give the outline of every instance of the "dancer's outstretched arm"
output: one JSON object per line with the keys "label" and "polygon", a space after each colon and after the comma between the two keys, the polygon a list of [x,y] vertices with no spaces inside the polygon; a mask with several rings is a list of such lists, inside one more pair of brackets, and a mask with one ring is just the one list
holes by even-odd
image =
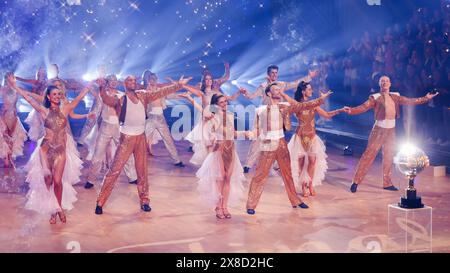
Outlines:
{"label": "dancer's outstretched arm", "polygon": [[38,80],[32,79],[27,79],[16,76],[17,77],[15,77],[17,81],[19,81],[33,85],[33,86],[38,84],[39,83]]}
{"label": "dancer's outstretched arm", "polygon": [[185,85],[182,87],[188,91],[193,94],[197,96],[198,97],[203,97],[204,95],[204,93],[200,90],[195,87],[189,85]]}
{"label": "dancer's outstretched arm", "polygon": [[326,111],[320,107],[316,107],[316,110],[319,115],[325,118],[330,119],[334,116],[340,113],[345,112],[345,109],[343,108],[338,109],[331,111]]}
{"label": "dancer's outstretched arm", "polygon": [[433,93],[428,92],[425,96],[418,98],[410,98],[402,96],[399,96],[399,103],[402,105],[417,105],[422,104],[427,102],[439,94],[439,92]]}
{"label": "dancer's outstretched arm", "polygon": [[172,83],[169,85],[160,87],[156,86],[152,86],[149,90],[151,92],[148,92],[144,93],[144,97],[147,103],[154,101],[158,99],[163,98],[172,93],[174,93],[184,88],[184,87],[192,78],[193,77],[185,78],[183,77],[185,76],[181,76],[178,82]]}
{"label": "dancer's outstretched arm", "polygon": [[236,100],[241,94],[244,94],[245,90],[244,88],[239,88],[239,90],[234,93],[234,94],[230,96],[226,96],[227,100],[232,101]]}
{"label": "dancer's outstretched arm", "polygon": [[95,118],[96,114],[92,112],[84,114],[78,114],[76,113],[72,110],[69,114],[69,116],[73,119],[84,119],[89,118],[87,119]]}
{"label": "dancer's outstretched arm", "polygon": [[92,89],[93,85],[93,82],[92,82],[82,89],[82,90],[75,99],[70,102],[67,106],[70,110],[69,113],[75,108],[88,92]]}
{"label": "dancer's outstretched arm", "polygon": [[47,109],[43,106],[41,102],[36,101],[30,94],[30,92],[24,90],[16,85],[16,81],[14,76],[13,74],[9,74],[6,78],[8,86],[19,94],[23,96],[26,101],[38,112],[43,116],[46,116],[47,112]]}
{"label": "dancer's outstretched arm", "polygon": [[286,85],[284,86],[284,90],[296,89],[298,85],[299,85],[301,81],[307,82],[311,82],[312,79],[318,75],[318,70],[310,70],[307,76],[300,77],[300,78],[294,81],[290,82],[286,82]]}
{"label": "dancer's outstretched arm", "polygon": [[186,99],[193,104],[194,108],[203,113],[203,117],[206,119],[210,119],[214,116],[213,113],[210,112],[208,107],[205,108],[205,109],[192,98],[189,94],[190,93],[181,93],[183,94],[178,94],[178,96]]}
{"label": "dancer's outstretched arm", "polygon": [[351,107],[345,106],[344,108],[346,113],[352,115],[357,115],[365,112],[369,110],[374,107],[375,103],[375,98],[374,100],[373,96],[370,96],[368,100],[362,104],[356,107]]}
{"label": "dancer's outstretched arm", "polygon": [[244,97],[248,98],[246,99],[252,100],[263,95],[264,93],[264,89],[265,89],[261,84],[255,91],[254,93],[250,93],[246,91],[246,92],[243,93]]}
{"label": "dancer's outstretched arm", "polygon": [[219,87],[230,79],[230,67],[228,62],[225,62],[224,65],[225,70],[224,75],[220,78],[216,79],[215,82],[216,86]]}

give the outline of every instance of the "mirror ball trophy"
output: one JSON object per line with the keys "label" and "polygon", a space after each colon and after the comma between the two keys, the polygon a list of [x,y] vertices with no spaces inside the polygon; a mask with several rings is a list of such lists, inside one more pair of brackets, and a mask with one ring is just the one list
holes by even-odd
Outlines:
{"label": "mirror ball trophy", "polygon": [[423,208],[425,204],[422,204],[421,197],[417,196],[417,192],[414,186],[414,178],[429,165],[429,159],[425,153],[421,149],[409,144],[405,144],[401,149],[394,159],[394,163],[396,164],[398,170],[409,179],[409,184],[405,191],[405,196],[402,196],[398,207],[411,209],[416,208]]}

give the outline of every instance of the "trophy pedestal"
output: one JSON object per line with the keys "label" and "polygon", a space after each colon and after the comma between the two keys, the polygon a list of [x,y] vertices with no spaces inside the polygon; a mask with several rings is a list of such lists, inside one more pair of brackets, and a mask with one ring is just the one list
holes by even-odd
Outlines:
{"label": "trophy pedestal", "polygon": [[400,208],[410,209],[423,208],[424,206],[421,201],[421,197],[416,195],[416,189],[412,188],[407,188],[409,189],[406,189],[405,195],[403,198],[402,196],[399,204],[398,204]]}
{"label": "trophy pedestal", "polygon": [[432,252],[432,207],[424,206],[421,208],[412,209],[400,207],[398,204],[390,204],[388,207],[388,236],[390,240],[389,248],[385,249],[389,252],[400,252],[413,253],[424,252]]}

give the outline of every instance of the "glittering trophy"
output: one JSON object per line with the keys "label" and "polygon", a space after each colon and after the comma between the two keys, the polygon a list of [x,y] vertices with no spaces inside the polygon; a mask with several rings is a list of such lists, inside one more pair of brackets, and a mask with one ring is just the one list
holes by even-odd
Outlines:
{"label": "glittering trophy", "polygon": [[429,165],[429,160],[426,154],[420,149],[412,145],[408,144],[403,146],[399,153],[398,153],[394,159],[394,163],[396,164],[398,170],[409,179],[409,184],[405,191],[405,196],[401,197],[401,201],[398,205],[403,208],[411,209],[414,208],[423,208],[424,206],[422,203],[420,196],[417,196],[417,192],[414,186],[414,178]]}

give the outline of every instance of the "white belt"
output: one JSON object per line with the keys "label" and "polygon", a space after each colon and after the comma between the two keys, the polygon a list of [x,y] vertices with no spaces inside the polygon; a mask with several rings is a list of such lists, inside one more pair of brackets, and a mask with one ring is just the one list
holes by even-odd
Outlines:
{"label": "white belt", "polygon": [[117,116],[112,116],[114,117],[110,117],[102,119],[102,122],[104,122],[115,125],[117,124],[117,125],[119,124],[119,120]]}
{"label": "white belt", "polygon": [[377,120],[375,121],[375,125],[379,127],[388,129],[396,127],[395,126],[395,119],[385,119],[383,120]]}
{"label": "white belt", "polygon": [[147,114],[159,115],[163,114],[163,108],[161,107],[151,107],[151,111]]}
{"label": "white belt", "polygon": [[266,135],[262,134],[260,135],[260,139],[263,140],[277,140],[284,137],[284,133],[282,129],[279,130],[266,132],[268,133],[264,134]]}
{"label": "white belt", "polygon": [[120,132],[125,134],[127,135],[131,135],[133,136],[143,134],[145,131],[145,125],[135,126],[123,125],[121,126],[120,127]]}

